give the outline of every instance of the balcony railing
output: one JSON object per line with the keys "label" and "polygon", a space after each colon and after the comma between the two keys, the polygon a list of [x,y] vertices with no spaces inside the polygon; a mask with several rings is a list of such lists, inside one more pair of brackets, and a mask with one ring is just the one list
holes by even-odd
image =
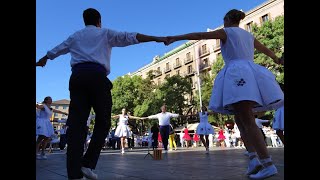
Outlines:
{"label": "balcony railing", "polygon": [[162,75],[162,72],[158,70],[157,70],[155,71],[154,72],[154,76],[157,77]]}
{"label": "balcony railing", "polygon": [[179,61],[178,63],[174,63],[173,66],[174,69],[176,69],[182,66],[182,65]]}
{"label": "balcony railing", "polygon": [[199,65],[199,69],[200,71],[208,69],[212,68],[211,67],[211,63],[204,63],[206,64],[201,64]]}
{"label": "balcony railing", "polygon": [[210,53],[208,49],[204,49],[206,50],[202,50],[200,53],[200,57],[207,55],[211,54]]}
{"label": "balcony railing", "polygon": [[166,73],[171,71],[171,67],[169,66],[164,68],[164,72]]}
{"label": "balcony railing", "polygon": [[192,70],[188,70],[183,73],[183,76],[187,76],[194,75],[195,71],[193,68]]}
{"label": "balcony railing", "polygon": [[189,58],[184,59],[184,64],[187,64],[193,61],[193,57],[189,57]]}
{"label": "balcony railing", "polygon": [[218,44],[213,47],[213,51],[215,52],[220,50],[221,46],[222,45]]}

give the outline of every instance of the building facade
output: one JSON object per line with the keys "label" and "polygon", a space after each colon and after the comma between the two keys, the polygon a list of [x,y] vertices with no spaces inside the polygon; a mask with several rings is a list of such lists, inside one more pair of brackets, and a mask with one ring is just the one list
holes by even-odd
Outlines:
{"label": "building facade", "polygon": [[[69,111],[70,100],[64,99],[61,100],[53,101],[51,105],[52,108],[58,110],[68,113]],[[53,113],[51,120],[53,121],[54,120],[63,120],[67,118],[67,116],[59,113]],[[61,127],[64,123],[53,122],[53,125],[56,130],[62,129],[61,128]]]}
{"label": "building facade", "polygon": [[[147,77],[149,72],[153,71],[154,78],[153,81],[158,84],[160,84],[165,81],[165,78],[178,74],[183,77],[187,77],[192,85],[194,92],[198,89],[198,74],[209,73],[211,74],[211,67],[221,53],[220,46],[220,40],[192,40],[187,42],[164,54],[162,57],[158,56],[155,57],[150,64],[146,65],[134,72],[128,74],[131,76],[137,75],[143,78]],[[284,15],[284,0],[269,0],[253,9],[246,12],[246,17],[240,22],[239,27],[251,32],[253,23],[259,26],[265,22],[273,19],[278,16]],[[223,28],[223,25],[214,29],[207,29],[207,31],[212,31],[218,29]]]}

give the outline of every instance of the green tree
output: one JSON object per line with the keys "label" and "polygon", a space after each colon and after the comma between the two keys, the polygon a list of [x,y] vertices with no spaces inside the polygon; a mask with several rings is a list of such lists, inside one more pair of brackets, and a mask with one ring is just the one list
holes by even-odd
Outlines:
{"label": "green tree", "polygon": [[[284,42],[284,16],[279,16],[272,20],[263,23],[259,28],[255,23],[252,30],[253,34],[256,38],[258,40],[264,45],[273,51],[280,58],[283,52]],[[273,60],[262,53],[255,51],[254,59],[255,63],[259,64],[266,67],[267,68],[272,71],[276,78],[279,83],[284,83],[284,72],[283,65],[279,65],[273,62]]]}
{"label": "green tree", "polygon": [[136,104],[142,101],[141,97],[140,88],[141,90],[142,78],[139,76],[135,76],[131,77],[127,75],[126,75],[122,77],[119,77],[113,81],[112,98],[113,102],[112,113],[116,114],[120,113],[122,108],[126,108],[128,112],[129,111],[132,112]]}
{"label": "green tree", "polygon": [[185,78],[182,77],[178,75],[175,75],[168,78],[166,78],[166,80],[159,88],[160,92],[160,96],[163,101],[167,106],[167,110],[170,111],[174,111],[177,113],[182,114],[184,109],[189,105],[185,103],[187,101],[186,97],[192,90],[190,82]]}

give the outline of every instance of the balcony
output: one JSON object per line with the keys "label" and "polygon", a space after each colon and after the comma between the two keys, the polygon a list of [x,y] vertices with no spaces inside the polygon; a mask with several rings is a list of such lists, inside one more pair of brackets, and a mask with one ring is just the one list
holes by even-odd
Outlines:
{"label": "balcony", "polygon": [[200,57],[202,57],[210,54],[210,51],[207,49],[203,50],[200,52]]}
{"label": "balcony", "polygon": [[182,66],[183,65],[179,62],[180,63],[175,63],[173,64],[173,68],[176,69]]}
{"label": "balcony", "polygon": [[193,57],[189,57],[189,58],[184,59],[184,63],[185,65],[192,62],[193,61]]}
{"label": "balcony", "polygon": [[215,52],[219,51],[221,47],[220,44],[216,44],[218,45],[213,46],[213,51]]}
{"label": "balcony", "polygon": [[162,72],[157,70],[154,71],[154,76],[157,77],[162,75]]}
{"label": "balcony", "polygon": [[164,72],[167,73],[171,71],[171,67],[169,66],[164,68]]}
{"label": "balcony", "polygon": [[185,71],[183,74],[183,76],[191,76],[195,74],[195,70],[193,69],[191,70]]}
{"label": "balcony", "polygon": [[200,72],[201,71],[209,69],[211,69],[211,65],[213,64],[210,63],[206,63],[204,64],[200,64],[199,67]]}

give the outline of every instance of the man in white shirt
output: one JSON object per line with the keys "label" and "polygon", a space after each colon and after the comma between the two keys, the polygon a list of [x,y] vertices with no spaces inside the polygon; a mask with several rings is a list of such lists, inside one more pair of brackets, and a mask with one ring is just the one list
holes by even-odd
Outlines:
{"label": "man in white shirt", "polygon": [[175,114],[168,112],[166,112],[166,105],[163,105],[161,108],[161,110],[162,112],[155,115],[153,115],[143,118],[144,119],[157,119],[159,120],[160,132],[160,133],[162,140],[164,148],[165,149],[164,152],[167,153],[167,149],[169,136],[170,124],[170,118],[176,118],[180,116],[179,114]]}
{"label": "man in white shirt", "polygon": [[[106,28],[102,28],[101,21],[101,14],[95,9],[89,8],[83,11],[84,23],[86,27],[74,33],[59,45],[51,50],[35,64],[38,66],[45,66],[48,59],[53,60],[58,56],[70,53],[71,57],[70,63],[72,68],[72,72],[69,83],[70,98],[71,100],[69,108],[69,117],[67,123],[68,128],[67,135],[68,136],[67,143],[67,173],[69,179],[82,179],[83,175],[90,179],[97,179],[97,175],[91,170],[95,169],[102,148],[111,125],[111,115],[112,99],[111,95],[112,83],[107,77],[110,73],[110,61],[111,51],[113,47],[122,47],[140,43],[153,41],[160,42],[168,41],[166,37],[158,37],[145,35],[138,33],[119,32]],[[94,131],[88,149],[83,156],[85,138],[86,121],[90,112],[92,107],[96,114]]]}

